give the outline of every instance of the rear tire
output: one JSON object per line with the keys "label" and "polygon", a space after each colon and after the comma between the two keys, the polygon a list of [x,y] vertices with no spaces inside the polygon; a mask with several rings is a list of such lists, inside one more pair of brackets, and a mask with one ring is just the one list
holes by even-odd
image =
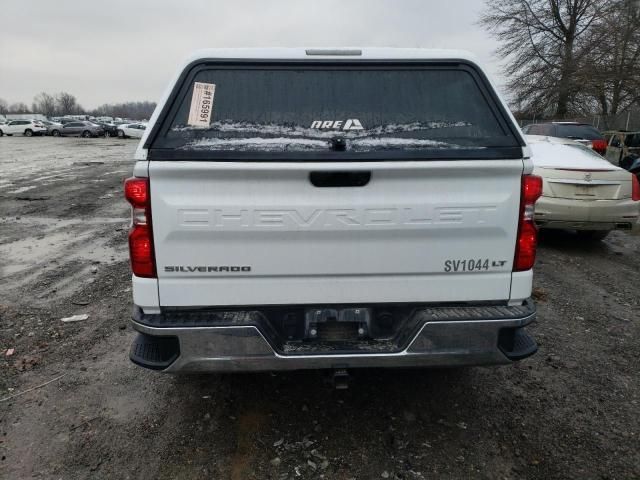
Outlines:
{"label": "rear tire", "polygon": [[125,135],[123,131],[122,130],[118,130],[117,133],[118,138],[123,139],[125,138]]}
{"label": "rear tire", "polygon": [[0,136],[1,138],[4,134],[2,130],[0,130]]}
{"label": "rear tire", "polygon": [[90,131],[85,131],[87,130],[83,131],[81,135],[83,138],[87,138],[91,137],[91,135]]}
{"label": "rear tire", "polygon": [[580,230],[577,231],[579,238],[585,241],[589,241],[593,242],[600,241],[607,237],[610,232],[609,230]]}
{"label": "rear tire", "polygon": [[30,137],[33,136],[33,131],[30,129],[26,129],[24,132],[24,136]]}
{"label": "rear tire", "polygon": [[55,137],[59,137],[61,134],[59,130],[53,130],[51,133],[51,135]]}

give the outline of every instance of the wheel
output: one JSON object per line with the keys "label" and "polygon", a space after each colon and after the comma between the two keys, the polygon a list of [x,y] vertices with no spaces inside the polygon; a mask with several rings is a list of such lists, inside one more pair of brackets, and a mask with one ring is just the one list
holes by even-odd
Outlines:
{"label": "wheel", "polygon": [[610,231],[606,230],[577,230],[578,235],[582,240],[589,241],[600,241],[607,237]]}
{"label": "wheel", "polygon": [[0,130],[0,136],[1,138],[4,134],[2,130]]}
{"label": "wheel", "polygon": [[125,137],[125,135],[123,131],[122,130],[118,130],[117,133],[118,138],[124,139]]}
{"label": "wheel", "polygon": [[59,137],[61,134],[59,130],[53,130],[51,133],[51,135],[55,137]]}
{"label": "wheel", "polygon": [[91,135],[90,131],[83,131],[81,135],[83,138],[87,138],[91,137]]}
{"label": "wheel", "polygon": [[109,131],[105,131],[104,136],[106,138],[110,138],[111,136],[110,132]]}
{"label": "wheel", "polygon": [[33,131],[30,129],[26,129],[24,132],[24,136],[30,137],[33,136]]}

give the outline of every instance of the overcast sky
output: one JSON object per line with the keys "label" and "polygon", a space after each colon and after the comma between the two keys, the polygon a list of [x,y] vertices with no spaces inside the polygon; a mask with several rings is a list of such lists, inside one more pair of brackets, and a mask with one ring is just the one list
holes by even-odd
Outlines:
{"label": "overcast sky", "polygon": [[195,49],[210,47],[305,46],[375,46],[461,48],[474,52],[500,84],[499,63],[491,56],[497,44],[475,23],[482,7],[482,0],[246,0],[110,0],[101,2],[82,0],[4,0],[0,9],[2,20],[0,30],[0,97],[11,103],[21,101],[30,105],[35,94],[42,91],[53,93],[67,91],[74,94],[85,108],[93,108],[104,103],[143,100],[157,101],[178,65]]}

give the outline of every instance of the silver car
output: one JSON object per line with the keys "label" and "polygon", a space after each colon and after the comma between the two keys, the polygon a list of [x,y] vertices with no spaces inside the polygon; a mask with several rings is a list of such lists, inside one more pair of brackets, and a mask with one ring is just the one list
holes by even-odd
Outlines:
{"label": "silver car", "polygon": [[46,135],[51,135],[53,130],[54,130],[58,129],[62,127],[61,123],[45,120],[41,121],[41,122],[47,129]]}
{"label": "silver car", "polygon": [[88,121],[76,121],[67,123],[58,127],[55,127],[50,130],[51,135],[56,136],[79,136],[87,138],[90,137],[104,136],[104,129],[100,126]]}

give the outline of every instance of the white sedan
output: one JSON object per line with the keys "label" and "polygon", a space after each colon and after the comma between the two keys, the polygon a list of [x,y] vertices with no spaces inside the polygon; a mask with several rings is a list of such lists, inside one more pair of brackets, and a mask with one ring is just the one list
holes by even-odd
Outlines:
{"label": "white sedan", "polygon": [[133,123],[131,124],[122,124],[118,126],[117,134],[119,138],[141,138],[143,135],[147,125],[140,123]]}
{"label": "white sedan", "polygon": [[531,148],[535,174],[543,177],[543,194],[535,206],[535,221],[539,227],[576,230],[580,236],[592,240],[601,240],[613,229],[631,230],[638,220],[640,212],[640,184],[636,176],[612,164],[589,148],[567,139],[528,135],[527,142]]}

